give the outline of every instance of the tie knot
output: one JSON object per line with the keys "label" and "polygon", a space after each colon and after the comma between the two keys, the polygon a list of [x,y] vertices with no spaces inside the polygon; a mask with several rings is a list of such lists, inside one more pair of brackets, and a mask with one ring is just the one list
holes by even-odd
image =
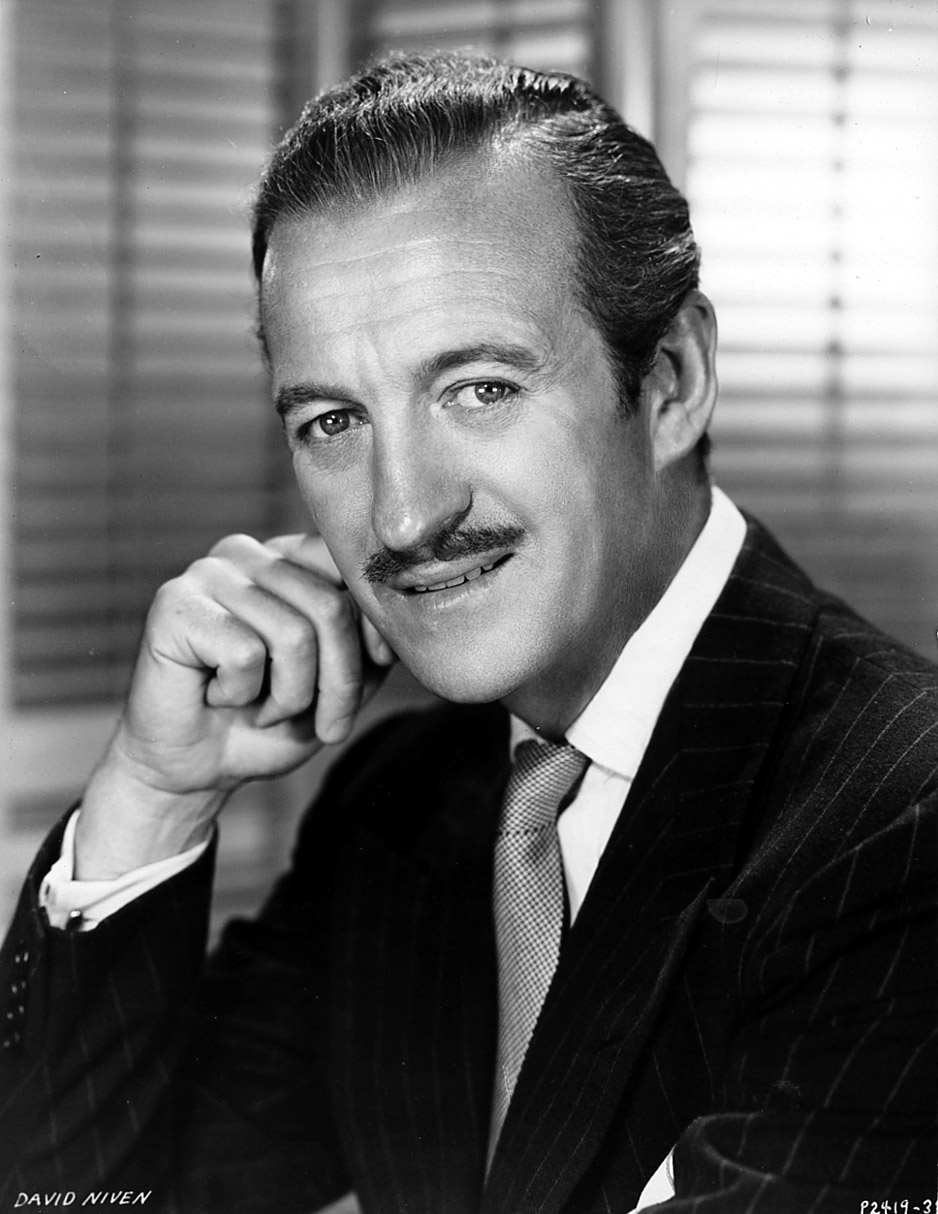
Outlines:
{"label": "tie knot", "polygon": [[517,831],[535,830],[551,824],[555,821],[559,807],[587,766],[587,757],[572,746],[526,740],[517,747],[512,771],[506,791],[500,829],[501,834]]}

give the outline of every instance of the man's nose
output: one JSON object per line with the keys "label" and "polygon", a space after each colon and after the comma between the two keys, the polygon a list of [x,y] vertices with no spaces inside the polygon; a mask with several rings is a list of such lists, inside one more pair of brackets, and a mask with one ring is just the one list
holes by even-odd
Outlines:
{"label": "man's nose", "polygon": [[456,517],[466,513],[471,503],[471,487],[451,454],[424,433],[396,441],[376,442],[373,453],[372,528],[380,544],[396,552],[419,548]]}

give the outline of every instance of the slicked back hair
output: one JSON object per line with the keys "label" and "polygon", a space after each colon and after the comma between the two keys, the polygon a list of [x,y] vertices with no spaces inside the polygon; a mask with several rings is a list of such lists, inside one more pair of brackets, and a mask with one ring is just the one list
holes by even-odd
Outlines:
{"label": "slicked back hair", "polygon": [[308,103],[298,121],[278,145],[260,184],[254,209],[253,268],[259,283],[271,232],[278,219],[378,203],[467,157],[517,146],[534,167],[545,166],[566,182],[575,222],[575,285],[581,305],[593,318],[606,345],[619,383],[623,412],[636,409],[643,380],[652,367],[658,345],[698,278],[699,258],[684,197],[672,185],[651,144],[633,130],[583,81],[569,74],[538,72],[489,59],[442,54],[395,56],[378,61],[358,75]]}

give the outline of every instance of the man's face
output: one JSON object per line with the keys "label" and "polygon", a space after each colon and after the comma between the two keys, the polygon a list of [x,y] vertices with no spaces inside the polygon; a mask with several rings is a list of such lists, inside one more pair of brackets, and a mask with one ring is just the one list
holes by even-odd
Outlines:
{"label": "man's face", "polygon": [[283,413],[301,493],[355,600],[418,679],[436,693],[457,701],[502,701],[541,726],[564,704],[575,714],[593,692],[661,589],[661,560],[656,554],[656,488],[645,412],[624,420],[608,358],[594,323],[577,304],[572,286],[573,219],[561,184],[522,166],[474,159],[372,209],[278,221],[274,228],[262,283],[263,318],[271,356],[274,392]]}

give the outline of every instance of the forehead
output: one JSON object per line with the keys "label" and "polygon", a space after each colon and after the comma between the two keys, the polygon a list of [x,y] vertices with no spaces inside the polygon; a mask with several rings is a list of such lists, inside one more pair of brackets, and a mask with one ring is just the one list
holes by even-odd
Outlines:
{"label": "forehead", "polygon": [[299,337],[314,338],[322,349],[332,339],[382,335],[399,345],[436,335],[444,342],[466,325],[492,332],[473,337],[503,337],[506,324],[518,339],[526,329],[548,343],[558,341],[578,308],[573,287],[576,235],[573,212],[562,180],[523,161],[489,156],[469,159],[376,205],[280,219],[273,229],[262,280],[262,317],[274,364]]}

